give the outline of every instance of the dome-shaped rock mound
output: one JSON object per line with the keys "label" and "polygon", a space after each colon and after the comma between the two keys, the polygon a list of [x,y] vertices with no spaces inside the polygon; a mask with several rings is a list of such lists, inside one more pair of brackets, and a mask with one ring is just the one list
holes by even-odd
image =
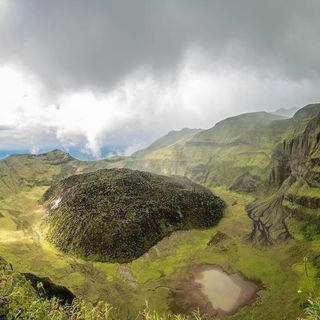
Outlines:
{"label": "dome-shaped rock mound", "polygon": [[91,173],[72,176],[51,187],[44,195],[44,204],[49,213],[46,220],[48,225],[47,239],[62,251],[92,260],[124,262],[130,261],[142,255],[160,240],[172,232],[178,230],[185,230],[193,228],[207,228],[216,224],[222,217],[225,205],[221,199],[211,193],[208,189],[182,177],[167,177],[144,172],[125,169],[107,169]]}

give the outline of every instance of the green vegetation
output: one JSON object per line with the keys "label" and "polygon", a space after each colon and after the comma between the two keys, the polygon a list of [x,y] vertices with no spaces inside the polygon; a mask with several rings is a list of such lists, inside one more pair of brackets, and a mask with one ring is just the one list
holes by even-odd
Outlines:
{"label": "green vegetation", "polygon": [[[169,135],[163,142],[132,157],[119,157],[103,161],[83,162],[71,158],[65,153],[58,151],[38,156],[14,156],[0,161],[0,255],[13,264],[17,279],[22,275],[16,272],[31,273],[40,278],[49,277],[55,284],[65,286],[78,297],[72,306],[64,307],[48,297],[42,296],[28,283],[29,296],[19,289],[15,289],[13,297],[20,297],[8,304],[8,295],[0,297],[0,309],[23,306],[19,310],[40,312],[43,320],[52,311],[51,307],[59,305],[60,314],[57,319],[71,319],[65,308],[76,310],[79,319],[100,319],[93,312],[108,312],[108,319],[182,319],[186,317],[171,315],[171,292],[177,288],[180,281],[189,277],[188,268],[196,264],[218,264],[230,273],[241,272],[245,277],[261,281],[264,287],[255,303],[242,309],[227,319],[238,320],[256,319],[263,320],[274,320],[319,319],[319,303],[317,298],[320,288],[320,234],[319,221],[320,157],[318,105],[310,105],[298,112],[293,119],[279,119],[264,113],[245,115],[225,120],[213,128],[193,135],[181,137]],[[194,229],[171,232],[196,226],[193,221],[172,226],[172,216],[166,216],[154,230],[164,232],[156,241],[153,237],[147,246],[134,239],[137,248],[144,248],[137,259],[124,259],[121,263],[89,261],[60,251],[45,240],[47,230],[41,220],[44,214],[43,207],[38,201],[44,194],[48,208],[57,205],[49,214],[49,221],[62,214],[62,210],[73,208],[87,217],[83,206],[99,211],[113,214],[115,223],[112,232],[123,230],[135,229],[139,224],[132,223],[130,212],[140,212],[140,204],[132,210],[119,210],[118,205],[107,210],[98,207],[94,200],[106,206],[105,196],[100,187],[107,192],[103,173],[83,174],[106,168],[123,166],[166,174],[182,174],[208,187],[227,203],[226,213],[217,225],[204,229]],[[164,202],[170,203],[170,212],[176,214],[181,211],[174,205],[180,201],[190,208],[196,208],[199,204],[196,200],[206,189],[197,186],[195,190],[188,180],[173,177],[173,191],[166,193],[168,181],[153,181],[153,176],[149,180],[140,176],[134,178],[142,187],[143,201],[153,201],[156,208],[165,209]],[[118,203],[128,208],[130,195],[136,199],[132,180],[117,179],[116,189],[109,190]],[[252,227],[257,221],[264,225],[256,225],[258,231],[268,229],[272,245],[266,250],[261,250],[256,241],[248,241],[248,235],[252,234]],[[183,202],[189,199],[169,200],[181,192],[196,193],[193,203]],[[150,185],[154,185],[159,199],[152,199],[145,190],[150,190]],[[246,209],[257,199],[254,214],[248,216]],[[86,232],[84,219],[81,230],[72,229],[68,234]],[[176,186],[186,184],[182,189],[176,194]],[[119,190],[125,190],[124,197],[119,196]],[[282,237],[284,229],[290,237]],[[141,311],[147,301],[148,309]],[[64,180],[60,180],[75,174],[79,174]],[[55,202],[63,195],[60,203]],[[124,223],[128,216],[130,223]],[[94,306],[102,306],[97,311]],[[53,186],[46,192],[53,181]]]}
{"label": "green vegetation", "polygon": [[[80,299],[75,299],[66,305],[56,297],[48,297],[44,288],[42,282],[38,282],[36,287],[21,274],[13,270],[11,265],[7,264],[6,261],[0,258],[0,319],[7,320],[54,320],[112,320],[121,319],[121,316],[117,310],[105,302],[100,301],[94,305],[86,302]],[[207,318],[196,311],[191,315],[187,317],[182,315],[174,315],[170,313],[163,315],[151,310],[147,306],[134,318],[137,320],[185,320],[189,319],[200,320],[204,320]]]}
{"label": "green vegetation", "polygon": [[182,139],[173,144],[152,150],[147,149],[137,157],[126,160],[124,165],[127,167],[164,174],[175,174],[184,175],[195,181],[211,186],[226,185],[230,186],[236,178],[248,172],[253,175],[264,176],[265,170],[269,163],[273,145],[286,128],[287,124],[283,125],[288,120],[277,120],[283,118],[264,112],[259,113],[246,114],[224,120],[217,124],[211,129],[201,131],[186,141]]}
{"label": "green vegetation", "polygon": [[[253,196],[231,192],[224,188],[216,188],[215,193],[226,200],[228,206],[225,216],[218,225],[207,230],[180,231],[162,240],[146,254],[128,264],[122,265],[115,263],[92,263],[66,255],[56,250],[43,240],[33,242],[27,234],[23,237],[23,231],[14,230],[10,232],[11,241],[5,241],[6,237],[1,237],[0,254],[13,264],[14,269],[24,272],[31,272],[41,276],[48,276],[56,283],[68,287],[78,298],[85,298],[87,311],[100,300],[106,301],[113,306],[112,312],[117,312],[113,319],[135,319],[147,301],[149,307],[146,311],[147,319],[161,319],[170,309],[169,292],[183,279],[189,276],[186,272],[188,266],[202,263],[219,264],[229,272],[240,272],[250,279],[260,279],[266,288],[259,293],[260,297],[254,305],[242,309],[230,319],[237,320],[257,319],[266,320],[271,318],[293,320],[302,314],[302,307],[310,292],[316,294],[320,287],[316,268],[312,263],[312,258],[319,252],[320,240],[305,241],[298,225],[292,220],[289,225],[290,229],[296,240],[292,240],[285,244],[273,247],[266,251],[261,251],[245,241],[243,237],[251,231],[251,223],[244,209],[245,205],[253,200]],[[33,203],[34,210],[25,212],[33,215],[38,209],[35,199],[41,194],[39,188],[37,192],[19,194],[17,205],[27,203],[30,209]],[[220,231],[230,237],[212,246],[207,245],[211,238]],[[121,272],[123,265],[131,274],[136,282],[135,286]],[[308,264],[309,276],[305,275],[303,259],[305,255],[309,257]],[[32,227],[35,232],[37,228],[33,223]],[[168,315],[162,319],[170,319]],[[236,200],[237,204],[232,205]]]}
{"label": "green vegetation", "polygon": [[182,139],[174,144],[155,149],[147,149],[137,157],[125,161],[124,166],[165,174],[180,174],[209,187],[226,186],[235,192],[249,192],[257,195],[258,201],[248,207],[249,215],[252,219],[254,227],[251,238],[255,243],[265,246],[285,240],[291,237],[290,232],[287,228],[285,220],[288,215],[293,214],[297,219],[308,220],[320,226],[319,208],[320,204],[320,176],[319,172],[320,154],[319,134],[320,122],[319,118],[320,104],[312,104],[301,109],[290,119],[284,119],[280,116],[263,112],[245,114],[223,120],[210,129],[201,131],[186,141]]}
{"label": "green vegetation", "polygon": [[60,249],[91,260],[125,262],[130,261],[142,255],[160,240],[174,231],[195,228],[207,228],[217,224],[223,215],[224,203],[207,189],[182,177],[168,177],[127,169],[106,169],[91,173],[73,176],[61,181],[48,190],[43,197],[49,213],[47,220],[49,228],[47,238]]}
{"label": "green vegetation", "polygon": [[[109,320],[124,319],[118,309],[113,307],[106,302],[100,301],[94,304],[86,302],[81,299],[76,299],[68,304],[62,304],[60,300],[55,297],[49,298],[43,289],[43,285],[40,281],[35,288],[23,275],[13,270],[11,265],[7,264],[5,260],[1,259],[0,264],[0,319],[9,320],[13,320],[17,319],[24,320],[53,320]],[[197,311],[189,316],[179,315],[174,315],[170,313],[162,314],[152,310],[148,305],[132,319],[141,320],[204,320],[209,318]],[[316,320],[320,319],[320,298],[308,298],[305,304],[304,317],[298,319],[303,320]],[[127,316],[126,319],[132,318]]]}
{"label": "green vegetation", "polygon": [[[269,197],[251,204],[247,208],[248,213],[254,224],[254,228],[250,238],[263,244],[271,244],[279,240],[286,240],[291,236],[285,222],[288,215],[292,214],[295,218],[306,221],[320,227],[320,219],[319,215],[320,201],[320,182],[319,175],[313,173],[313,166],[320,161],[320,156],[315,156],[315,151],[318,147],[319,143],[319,138],[318,129],[320,126],[320,114],[307,123],[304,131],[300,134],[282,141],[275,149],[272,156],[271,165],[271,183],[279,187],[279,189]],[[300,112],[296,115],[300,120]]]}
{"label": "green vegetation", "polygon": [[154,151],[165,148],[166,147],[171,146],[177,143],[181,143],[181,141],[187,141],[191,139],[195,134],[201,131],[200,129],[191,129],[185,128],[179,131],[171,131],[166,135],[157,140],[148,147],[145,149],[136,152],[131,156],[136,157],[140,157]]}
{"label": "green vegetation", "polygon": [[172,144],[159,145],[155,148],[148,148],[138,153],[132,158],[123,159],[120,165],[130,168],[168,175],[181,175],[186,176],[197,182],[213,187],[225,185],[230,188],[238,178],[244,175],[248,175],[262,181],[256,184],[255,188],[251,188],[250,192],[263,193],[270,190],[270,172],[273,153],[276,147],[285,140],[290,140],[304,132],[308,124],[320,111],[320,104],[313,104],[300,109],[292,119],[285,119],[281,116],[262,112],[244,114],[223,120],[210,129],[201,131],[190,138],[177,140]]}
{"label": "green vegetation", "polygon": [[48,298],[44,289],[42,282],[38,282],[35,288],[30,281],[26,280],[25,276],[13,270],[11,266],[6,263],[2,258],[0,264],[0,318],[11,320],[17,319],[26,320],[50,320],[54,319],[61,320],[81,320],[112,319],[109,316],[111,308],[107,303],[100,303],[95,306],[91,305],[80,300],[75,300],[69,304],[65,305],[56,297]]}
{"label": "green vegetation", "polygon": [[318,297],[314,299],[312,298],[308,299],[308,305],[305,309],[305,313],[306,315],[305,317],[300,319],[301,320],[319,320],[320,318],[320,297]]}
{"label": "green vegetation", "polygon": [[56,182],[71,175],[94,171],[105,168],[117,166],[113,160],[91,161],[80,161],[73,158],[67,153],[59,150],[54,150],[45,154],[35,155],[12,155],[0,161],[0,199],[4,199],[9,195],[23,191],[31,190],[34,186],[40,186],[49,187],[54,182]]}

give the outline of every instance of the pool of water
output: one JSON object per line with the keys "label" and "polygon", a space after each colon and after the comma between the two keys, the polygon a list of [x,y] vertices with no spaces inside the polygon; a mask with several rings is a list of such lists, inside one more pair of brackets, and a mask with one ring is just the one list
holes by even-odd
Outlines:
{"label": "pool of water", "polygon": [[189,268],[188,273],[190,277],[186,280],[181,282],[179,286],[172,293],[172,299],[173,311],[189,313],[199,308],[203,312],[212,315],[217,315],[221,316],[234,314],[241,308],[254,302],[257,297],[257,292],[261,289],[261,285],[249,280],[245,279],[243,275],[239,273],[234,273],[230,274],[223,270],[220,266],[212,265],[198,265]]}
{"label": "pool of water", "polygon": [[196,277],[195,282],[200,284],[202,293],[206,296],[215,310],[220,310],[226,313],[231,313],[246,302],[250,300],[257,290],[256,284],[246,280],[239,274],[229,274],[217,267],[200,272],[198,276]]}

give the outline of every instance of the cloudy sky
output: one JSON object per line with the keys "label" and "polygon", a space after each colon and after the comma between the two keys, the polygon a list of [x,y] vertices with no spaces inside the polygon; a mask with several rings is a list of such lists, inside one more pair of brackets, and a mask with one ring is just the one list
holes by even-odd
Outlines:
{"label": "cloudy sky", "polygon": [[112,146],[114,150],[129,153],[144,146],[171,129],[180,129],[184,127],[205,128],[228,116],[245,112],[261,110],[271,111],[283,107],[297,107],[320,100],[320,18],[320,0],[314,0],[134,0],[0,0],[0,150],[23,149],[33,152],[54,147],[77,149],[94,157],[99,157]]}

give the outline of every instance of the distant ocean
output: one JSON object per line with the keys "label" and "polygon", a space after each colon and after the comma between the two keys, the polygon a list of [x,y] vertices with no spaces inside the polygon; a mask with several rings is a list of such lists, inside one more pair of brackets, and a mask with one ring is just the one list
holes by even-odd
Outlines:
{"label": "distant ocean", "polygon": [[2,159],[12,154],[28,154],[31,152],[28,150],[0,150],[0,159]]}

